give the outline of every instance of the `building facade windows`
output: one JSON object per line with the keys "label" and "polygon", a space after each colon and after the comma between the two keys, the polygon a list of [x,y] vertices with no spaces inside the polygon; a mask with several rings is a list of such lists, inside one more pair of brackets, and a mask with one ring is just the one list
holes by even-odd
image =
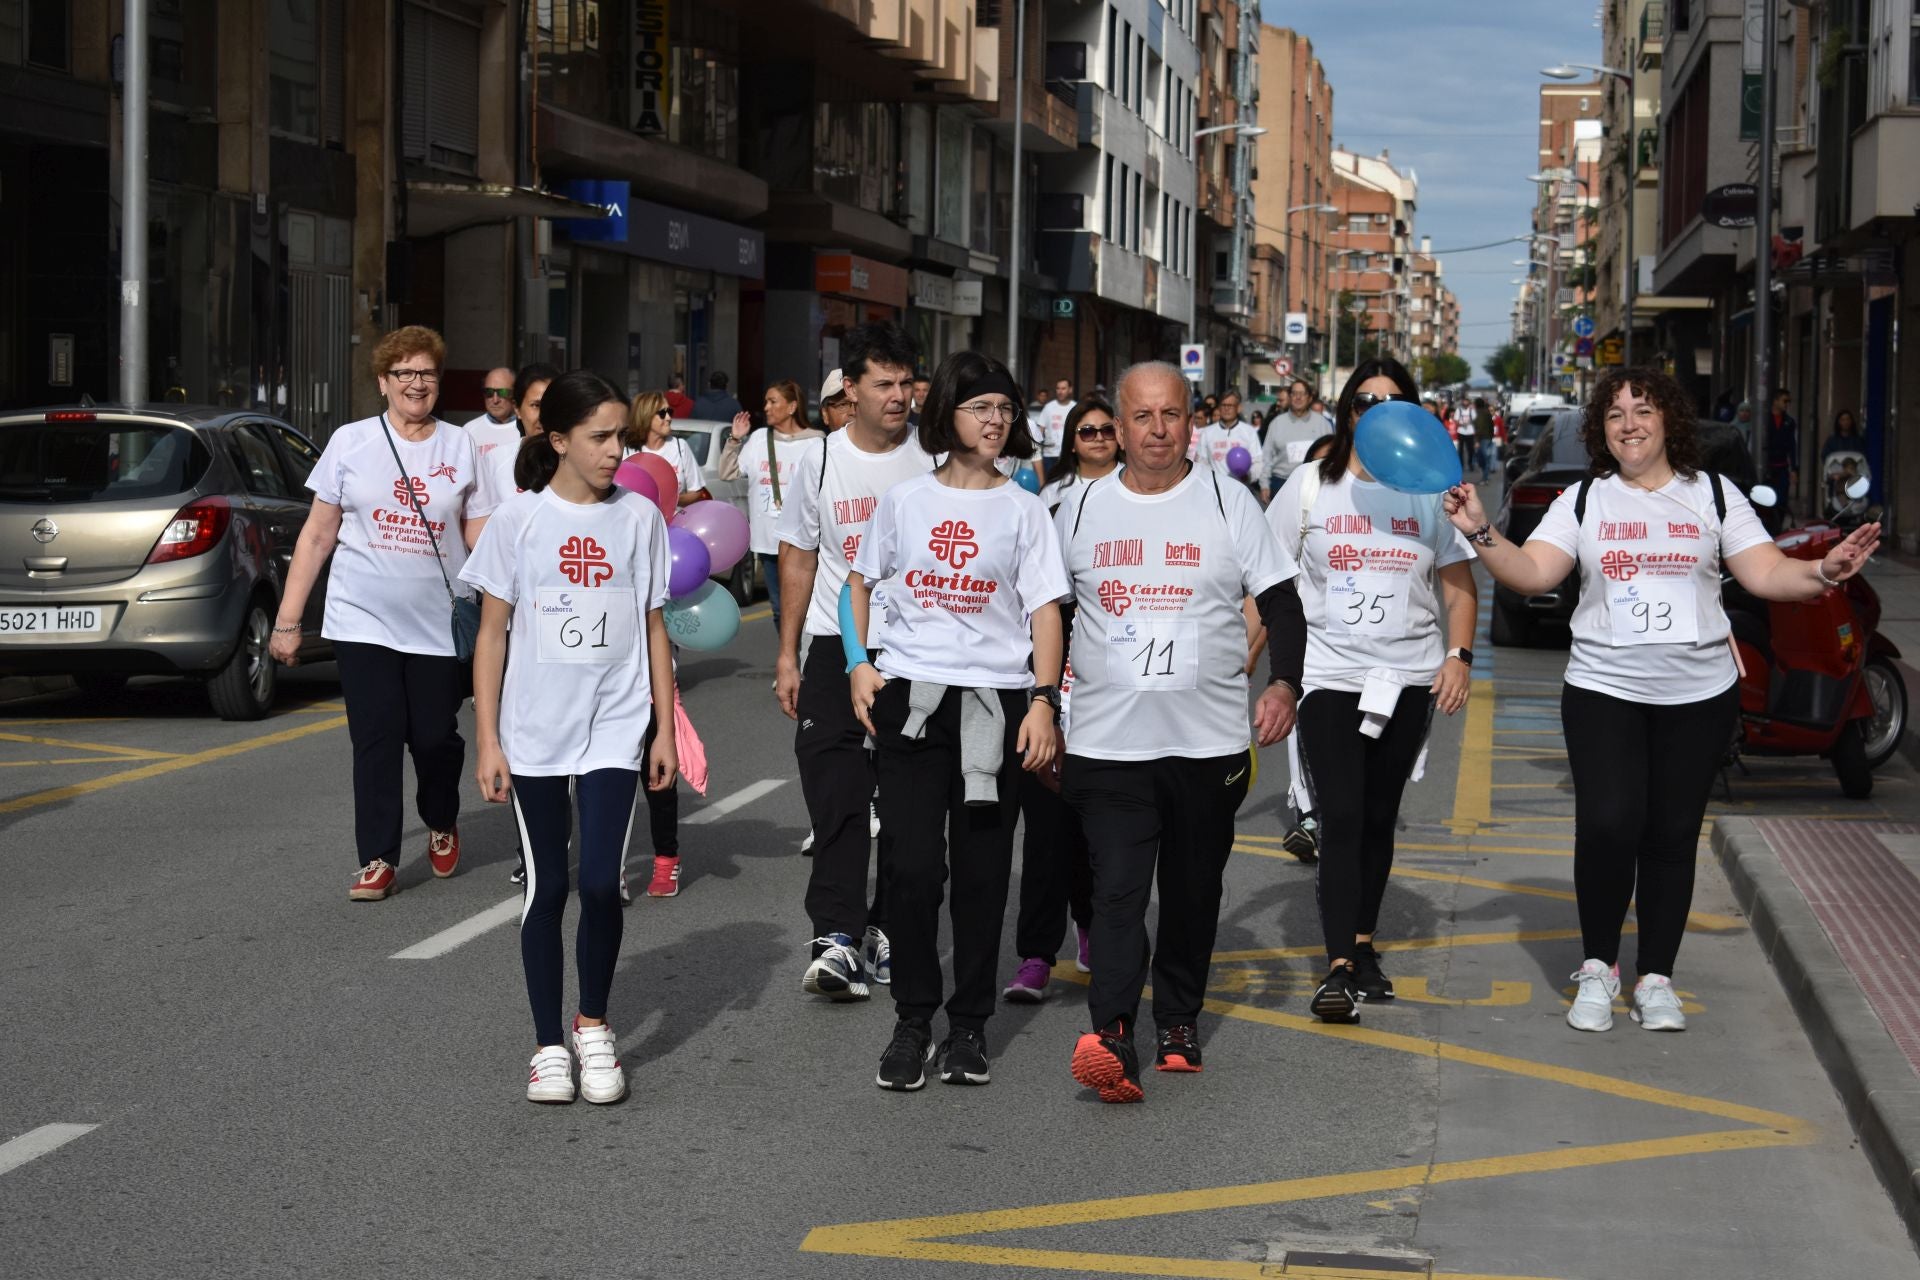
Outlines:
{"label": "building facade windows", "polygon": [[65,74],[71,71],[71,23],[70,0],[0,0],[0,63],[20,64]]}
{"label": "building facade windows", "polygon": [[448,0],[437,0],[430,6],[418,0],[409,0],[403,11],[402,48],[404,94],[401,103],[403,156],[408,162],[470,176],[477,172],[479,145],[478,77],[480,24],[477,12]]}
{"label": "building facade windows", "polygon": [[[320,145],[342,146],[345,141],[345,0],[272,0],[269,11],[269,128],[279,136]],[[164,21],[159,10],[181,5],[155,5],[156,32]],[[156,61],[155,80],[164,80],[160,67]]]}
{"label": "building facade windows", "polygon": [[897,180],[899,149],[899,130],[895,106],[887,103],[847,102],[820,102],[815,109],[813,148],[814,190],[830,198],[893,218],[898,210]]}

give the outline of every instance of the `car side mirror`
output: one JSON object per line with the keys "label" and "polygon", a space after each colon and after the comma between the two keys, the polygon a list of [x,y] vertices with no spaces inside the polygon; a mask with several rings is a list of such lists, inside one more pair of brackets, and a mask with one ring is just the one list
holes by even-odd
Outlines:
{"label": "car side mirror", "polygon": [[1847,485],[1844,491],[1847,497],[1852,500],[1859,500],[1865,498],[1870,491],[1871,483],[1866,477],[1860,477]]}
{"label": "car side mirror", "polygon": [[1756,506],[1770,508],[1775,507],[1779,501],[1777,493],[1772,487],[1763,484],[1753,486],[1748,495],[1751,503]]}

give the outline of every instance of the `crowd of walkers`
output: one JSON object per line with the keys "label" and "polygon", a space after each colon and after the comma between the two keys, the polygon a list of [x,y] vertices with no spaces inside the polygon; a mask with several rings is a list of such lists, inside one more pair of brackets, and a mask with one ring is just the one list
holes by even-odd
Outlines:
{"label": "crowd of walkers", "polygon": [[[1067,948],[1088,982],[1088,1023],[1066,1056],[1073,1079],[1108,1102],[1143,1098],[1140,1002],[1151,980],[1151,1065],[1161,1073],[1203,1070],[1200,1022],[1236,819],[1266,748],[1287,740],[1293,805],[1310,820],[1326,971],[1307,1003],[1318,1019],[1345,1024],[1395,994],[1379,935],[1404,787],[1425,771],[1433,719],[1467,706],[1478,590],[1472,565],[1525,594],[1582,574],[1562,712],[1576,796],[1574,880],[1584,952],[1568,1023],[1583,1032],[1610,1028],[1628,903],[1640,922],[1631,1014],[1647,1030],[1680,1031],[1687,1021],[1671,988],[1712,769],[1737,714],[1721,569],[1763,599],[1808,599],[1861,571],[1879,536],[1869,523],[1817,562],[1785,558],[1738,489],[1702,467],[1692,405],[1670,377],[1645,369],[1609,371],[1584,409],[1591,478],[1563,492],[1524,546],[1493,530],[1473,486],[1413,495],[1378,482],[1355,451],[1356,423],[1376,405],[1423,402],[1411,373],[1390,358],[1361,361],[1329,410],[1302,381],[1258,423],[1232,392],[1199,406],[1177,367],[1145,361],[1083,398],[1063,379],[1037,411],[1001,361],[961,351],[920,377],[919,351],[898,325],[869,323],[845,334],[811,426],[796,383],[768,387],[759,427],[718,382],[694,403],[678,385],[632,398],[593,373],[537,366],[488,374],[484,415],[460,429],[435,417],[445,344],[419,326],[387,334],[372,355],[385,410],[335,431],[309,481],[316,501],[288,573],[273,653],[292,662],[305,601],[326,568],[325,632],[336,652],[353,753],[358,901],[390,896],[401,855],[403,752],[412,754],[433,874],[451,876],[460,863],[461,701],[474,698],[476,780],[486,801],[512,804],[522,852],[521,948],[535,1041],[526,1094],[533,1102],[616,1101],[627,1090],[606,1011],[621,941],[631,823],[644,795],[656,854],[649,895],[679,892],[676,777],[687,743],[666,619],[671,544],[660,506],[614,482],[629,454],[655,453],[678,474],[682,506],[708,495],[700,459],[671,425],[688,411],[732,423],[715,475],[747,481],[750,547],[766,573],[778,637],[773,699],[789,719],[810,831],[802,991],[839,1002],[891,994],[896,1019],[874,1071],[882,1089],[988,1084],[996,1003],[1043,1000]],[[1489,405],[1427,403],[1484,474],[1502,426]],[[563,909],[578,859],[577,1010],[563,1025]],[[1016,845],[1022,830],[1012,981],[998,974]],[[1621,591],[1623,554],[1647,570]],[[942,905],[952,924],[948,961],[939,949]]]}

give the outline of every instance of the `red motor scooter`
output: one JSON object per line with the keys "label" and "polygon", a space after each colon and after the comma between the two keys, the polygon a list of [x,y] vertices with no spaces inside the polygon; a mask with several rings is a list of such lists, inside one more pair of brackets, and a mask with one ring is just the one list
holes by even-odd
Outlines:
{"label": "red motor scooter", "polygon": [[[1808,602],[1768,602],[1749,594],[1729,575],[1723,575],[1723,596],[1740,671],[1740,723],[1727,762],[1734,766],[1741,755],[1819,755],[1831,761],[1845,796],[1865,799],[1872,791],[1874,770],[1893,755],[1905,730],[1908,692],[1894,662],[1900,651],[1877,630],[1882,612],[1878,595],[1862,574]],[[1775,542],[1791,558],[1817,561],[1848,534],[1845,529],[1825,524],[1785,531]]]}

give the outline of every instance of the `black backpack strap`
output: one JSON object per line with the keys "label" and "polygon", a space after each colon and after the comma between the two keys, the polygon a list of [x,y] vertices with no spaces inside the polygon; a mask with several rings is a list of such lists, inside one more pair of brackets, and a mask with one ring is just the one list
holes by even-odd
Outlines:
{"label": "black backpack strap", "polygon": [[1719,473],[1710,471],[1708,475],[1713,497],[1716,514],[1720,522],[1724,525],[1726,519],[1727,507],[1722,477]]}
{"label": "black backpack strap", "polygon": [[1098,484],[1097,480],[1088,484],[1087,491],[1083,496],[1076,510],[1076,517],[1072,533],[1069,538],[1070,543],[1076,539],[1086,507],[1091,498],[1091,488]]}
{"label": "black backpack strap", "polygon": [[1223,498],[1218,481],[1218,469],[1209,468],[1209,474],[1212,480],[1216,498],[1216,504],[1220,514],[1225,519]]}
{"label": "black backpack strap", "polygon": [[817,485],[817,497],[824,494],[824,481],[827,469],[827,450],[832,432],[822,437],[822,448],[821,452],[822,458],[820,475]]}
{"label": "black backpack strap", "polygon": [[1592,483],[1592,477],[1582,478],[1577,490],[1574,510],[1577,526],[1583,525],[1588,494]]}

